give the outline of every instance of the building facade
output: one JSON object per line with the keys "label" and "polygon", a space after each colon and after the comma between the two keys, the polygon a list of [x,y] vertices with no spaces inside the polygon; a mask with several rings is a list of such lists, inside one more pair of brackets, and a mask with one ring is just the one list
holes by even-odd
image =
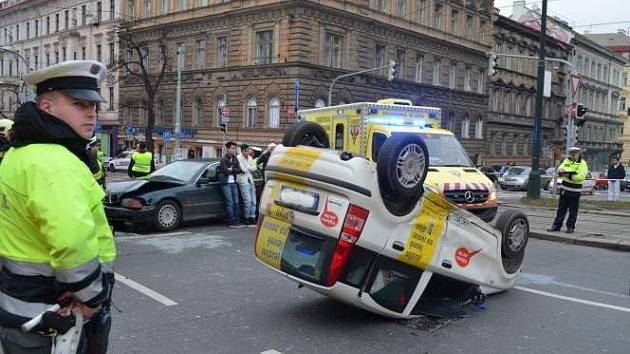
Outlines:
{"label": "building facade", "polygon": [[[100,61],[113,70],[118,48],[115,29],[119,19],[119,0],[88,1],[84,0],[46,0],[42,1],[20,0],[6,0],[0,2],[0,111],[3,115],[12,116],[20,101],[21,86],[27,71],[40,69],[63,61],[77,59],[88,59]],[[118,75],[115,70],[110,72],[101,87],[101,93],[106,100],[99,107],[97,133],[101,140],[105,153],[109,154],[114,146],[118,146]]]}
{"label": "building facade", "polygon": [[622,83],[625,59],[603,46],[598,44],[584,36],[576,33],[572,41],[576,50],[572,59],[577,72],[582,77],[582,83],[578,95],[578,101],[585,104],[589,111],[586,116],[586,122],[580,129],[578,133],[578,145],[586,150],[585,155],[591,171],[601,171],[607,169],[612,156],[619,156],[623,150],[620,140],[622,135],[623,123],[620,117],[620,104],[623,87]]}
{"label": "building facade", "polygon": [[630,166],[630,82],[628,78],[630,75],[630,37],[625,30],[621,29],[615,33],[587,34],[588,38],[609,49],[620,55],[627,61],[622,75],[621,84],[623,87],[620,104],[620,119],[624,124],[620,140],[623,150],[621,156],[624,166]]}
{"label": "building facade", "polygon": [[[487,52],[491,45],[493,1],[426,0],[410,1],[357,0],[353,1],[327,0],[311,1],[261,0],[225,1],[124,1],[123,11],[132,24],[133,34],[139,43],[145,43],[146,60],[155,81],[163,60],[167,60],[167,68],[154,105],[156,113],[156,152],[163,159],[171,144],[159,133],[174,129],[176,106],[176,52],[184,53],[182,75],[182,146],[186,148],[189,156],[218,156],[225,139],[257,145],[280,141],[286,127],[295,121],[295,110],[327,105],[328,89],[333,79],[340,75],[387,65],[390,59],[398,63],[397,79],[389,83],[385,70],[338,81],[332,92],[332,104],[371,101],[390,97],[407,98],[417,105],[437,106],[443,109],[443,125],[453,131],[473,157],[483,157],[489,147],[485,126],[488,99],[486,89]],[[141,80],[131,74],[121,79],[121,100],[122,122],[137,128],[140,140],[147,116],[146,97]],[[228,131],[225,138],[218,126],[229,109]],[[166,45],[160,48],[159,39],[166,35]]]}
{"label": "building facade", "polygon": [[[498,56],[497,74],[490,78],[487,134],[490,142],[489,155],[485,164],[499,164],[514,163],[518,165],[531,165],[537,82],[537,60],[533,59],[511,58],[500,56],[504,54],[538,57],[540,32],[507,17],[498,16],[495,22],[494,51]],[[566,98],[565,85],[567,78],[567,67],[548,62],[546,69],[552,73],[552,84],[551,97],[544,99],[544,110],[541,139],[541,168],[554,163],[554,149],[562,146],[561,124],[563,120],[562,113]],[[547,56],[567,60],[569,55],[569,46],[552,37],[547,36],[546,49]]]}

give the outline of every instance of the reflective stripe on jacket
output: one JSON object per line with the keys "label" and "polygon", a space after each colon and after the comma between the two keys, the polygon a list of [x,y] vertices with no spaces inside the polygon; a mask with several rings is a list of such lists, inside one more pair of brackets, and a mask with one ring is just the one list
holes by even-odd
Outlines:
{"label": "reflective stripe on jacket", "polygon": [[132,168],[132,172],[148,173],[152,172],[151,171],[151,164],[153,157],[151,152],[135,152],[132,156],[133,161],[134,159],[134,164]]}
{"label": "reflective stripe on jacket", "polygon": [[106,219],[102,202],[104,193],[85,164],[63,146],[54,144],[33,144],[18,148],[12,148],[6,155],[0,170],[0,325],[7,325],[7,321],[30,319],[51,304],[56,303],[59,296],[70,291],[75,297],[89,306],[95,307],[108,297],[108,285],[103,274],[103,264],[110,266],[117,256],[113,236]]}
{"label": "reflective stripe on jacket", "polygon": [[588,172],[588,167],[586,161],[582,159],[575,161],[573,161],[568,158],[566,158],[562,163],[559,168],[560,172],[570,173],[570,175],[562,176],[562,182],[559,187],[560,188],[568,191],[580,193],[582,188],[583,183],[587,176]]}

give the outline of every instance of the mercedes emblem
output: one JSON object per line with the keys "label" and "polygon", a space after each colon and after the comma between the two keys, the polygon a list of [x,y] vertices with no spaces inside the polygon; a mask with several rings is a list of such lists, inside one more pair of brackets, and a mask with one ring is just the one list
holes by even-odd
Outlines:
{"label": "mercedes emblem", "polygon": [[469,203],[473,203],[475,199],[473,193],[470,191],[466,191],[464,195],[465,200]]}

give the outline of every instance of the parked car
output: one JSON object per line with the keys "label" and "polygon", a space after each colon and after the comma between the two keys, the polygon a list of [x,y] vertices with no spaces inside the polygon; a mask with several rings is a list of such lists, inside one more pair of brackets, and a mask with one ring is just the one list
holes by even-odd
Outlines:
{"label": "parked car", "polygon": [[493,169],[492,167],[484,166],[480,166],[479,169],[486,177],[488,177],[495,185],[498,181],[498,172]]}
{"label": "parked car", "polygon": [[595,189],[600,190],[604,190],[608,188],[607,174],[604,172],[601,172],[597,173],[593,173],[598,176],[595,180]]}
{"label": "parked car", "polygon": [[[105,210],[108,220],[115,225],[123,223],[136,223],[152,225],[159,231],[166,231],[178,228],[179,222],[223,216],[225,212],[224,199],[218,180],[217,171],[219,160],[215,159],[189,159],[175,161],[155,171],[145,178],[128,181],[108,183],[104,202]],[[257,194],[259,197],[262,180],[260,173],[256,172],[254,178],[257,185]]]}
{"label": "parked car", "polygon": [[[596,183],[592,176],[592,172],[588,172],[585,180],[583,183],[581,193],[582,195],[586,194],[593,195],[594,193],[595,187],[595,183]],[[562,178],[560,177],[559,176],[554,184],[553,180],[548,191],[553,192],[553,189],[557,188],[557,186],[561,184]]]}
{"label": "parked car", "polygon": [[[504,175],[499,181],[501,188],[505,190],[526,190],[529,182],[529,175],[531,171],[531,167],[523,166],[511,166]],[[544,170],[540,169],[541,177],[545,174]],[[541,182],[541,186],[543,186],[542,181]]]}
{"label": "parked car", "polygon": [[[508,210],[500,215],[494,227],[468,211],[450,202],[436,188],[424,183],[428,170],[429,153],[420,135],[396,134],[386,138],[376,162],[344,152],[302,146],[292,147],[278,146],[271,157],[266,172],[267,179],[261,201],[259,228],[255,243],[255,255],[260,262],[292,281],[324,295],[380,315],[396,318],[408,318],[437,313],[441,308],[456,311],[471,303],[483,303],[486,295],[511,289],[522,266],[529,233],[529,224],[526,215],[517,210]],[[309,127],[309,134],[303,134],[304,142],[318,143],[311,135],[321,136],[323,128]]]}
{"label": "parked car", "polygon": [[114,158],[111,158],[108,162],[107,166],[107,170],[111,172],[120,171],[120,170],[125,171],[127,170],[131,160],[131,157],[134,151],[124,151],[119,155]]}
{"label": "parked car", "polygon": [[553,178],[554,174],[556,173],[554,167],[549,167],[551,168],[546,169],[542,175],[541,173],[541,188],[548,190],[549,188],[550,183]]}

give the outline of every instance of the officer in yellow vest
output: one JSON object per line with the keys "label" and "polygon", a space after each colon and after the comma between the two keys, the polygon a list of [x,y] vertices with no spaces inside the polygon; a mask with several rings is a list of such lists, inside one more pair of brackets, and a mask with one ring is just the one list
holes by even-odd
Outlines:
{"label": "officer in yellow vest", "polygon": [[[98,87],[106,75],[107,68],[98,61],[66,61],[31,73],[25,79],[26,83],[36,88],[36,101],[22,104],[16,112],[11,145],[0,167],[0,342],[4,353],[50,353],[54,335],[66,332],[74,323],[75,319],[68,308],[78,308],[89,322],[84,325],[83,331],[107,340],[111,318],[105,314],[113,286],[113,262],[116,256],[115,243],[105,215],[102,200],[105,194],[94,178],[87,165],[86,145],[94,130],[97,102],[102,101]],[[19,328],[23,323],[43,312],[56,302],[65,306],[58,312],[47,311],[38,326],[26,333]]]}
{"label": "officer in yellow vest", "polygon": [[105,180],[105,172],[103,169],[103,158],[104,154],[101,149],[100,141],[94,137],[90,141],[88,148],[89,167],[92,172],[94,177],[104,190],[106,189]]}
{"label": "officer in yellow vest", "polygon": [[133,153],[131,159],[130,164],[128,168],[128,175],[131,177],[141,177],[145,176],[149,174],[155,170],[155,166],[152,153],[147,151],[145,142],[141,142],[139,145],[139,151]]}
{"label": "officer in yellow vest", "polygon": [[561,164],[558,169],[558,173],[562,180],[561,184],[558,186],[560,195],[558,208],[556,216],[552,226],[546,231],[555,232],[560,231],[567,211],[569,209],[569,216],[567,220],[567,233],[573,233],[575,230],[579,205],[579,201],[581,194],[582,185],[588,174],[588,167],[586,161],[582,158],[581,149],[577,147],[573,147],[569,149],[569,155]]}

